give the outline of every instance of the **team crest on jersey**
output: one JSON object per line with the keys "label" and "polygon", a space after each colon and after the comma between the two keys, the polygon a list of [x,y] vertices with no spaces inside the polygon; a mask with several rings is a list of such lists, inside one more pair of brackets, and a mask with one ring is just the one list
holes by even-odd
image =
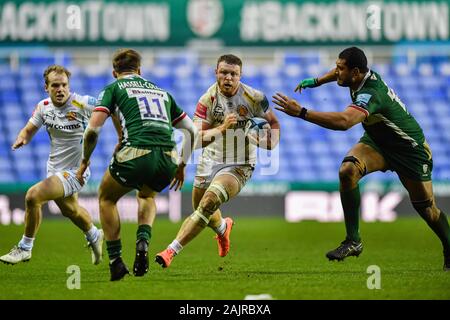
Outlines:
{"label": "team crest on jersey", "polygon": [[67,180],[68,180],[70,176],[68,172],[64,171],[63,173],[63,177]]}
{"label": "team crest on jersey", "polygon": [[244,117],[248,115],[248,111],[247,107],[243,105],[239,105],[237,108],[237,112],[239,116]]}
{"label": "team crest on jersey", "polygon": [[66,119],[70,121],[73,121],[77,120],[77,113],[72,111],[69,112],[65,115]]}
{"label": "team crest on jersey", "polygon": [[221,105],[217,104],[214,108],[213,110],[213,114],[214,118],[218,121],[223,121],[224,116],[224,112],[225,110]]}

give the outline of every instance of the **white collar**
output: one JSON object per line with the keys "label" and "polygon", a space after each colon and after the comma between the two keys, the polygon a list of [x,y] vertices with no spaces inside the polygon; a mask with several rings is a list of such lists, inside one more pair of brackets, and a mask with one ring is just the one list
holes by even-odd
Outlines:
{"label": "white collar", "polygon": [[361,89],[367,80],[371,75],[371,70],[369,69],[362,81],[357,90],[353,92],[355,92],[355,93],[359,91],[360,89],[361,91]]}

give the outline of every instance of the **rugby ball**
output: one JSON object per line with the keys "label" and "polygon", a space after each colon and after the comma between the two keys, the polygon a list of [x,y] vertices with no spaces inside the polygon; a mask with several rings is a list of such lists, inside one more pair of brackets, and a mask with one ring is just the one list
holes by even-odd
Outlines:
{"label": "rugby ball", "polygon": [[245,134],[258,135],[262,132],[259,132],[265,130],[270,130],[270,126],[266,119],[257,117],[255,117],[248,120],[245,127]]}

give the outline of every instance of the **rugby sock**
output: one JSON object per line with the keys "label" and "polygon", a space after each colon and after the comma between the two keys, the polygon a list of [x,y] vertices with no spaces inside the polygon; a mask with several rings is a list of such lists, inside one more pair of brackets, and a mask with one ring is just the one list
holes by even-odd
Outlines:
{"label": "rugby sock", "polygon": [[221,222],[219,226],[215,228],[214,229],[217,234],[221,236],[225,233],[226,229],[226,222],[224,218],[221,218]]}
{"label": "rugby sock", "polygon": [[146,240],[148,244],[151,238],[151,232],[152,228],[151,226],[146,224],[143,224],[138,226],[137,233],[136,232],[137,242],[138,242],[141,240]]}
{"label": "rugby sock", "polygon": [[348,191],[340,191],[341,202],[343,207],[347,237],[348,239],[359,242],[361,240],[359,232],[359,214],[361,198],[360,196],[359,185],[355,189]]}
{"label": "rugby sock", "polygon": [[122,245],[120,239],[117,240],[107,241],[106,240],[106,244],[109,258],[111,263],[117,258],[121,256]]}
{"label": "rugby sock", "polygon": [[31,251],[32,250],[35,238],[30,238],[23,235],[22,238],[19,243],[18,246],[20,248],[27,251]]}
{"label": "rugby sock", "polygon": [[93,243],[98,240],[97,239],[99,234],[99,232],[98,228],[94,225],[92,225],[92,226],[86,233],[85,231],[86,240],[91,243]]}
{"label": "rugby sock", "polygon": [[175,251],[177,255],[183,248],[183,246],[175,239],[168,247]]}
{"label": "rugby sock", "polygon": [[441,209],[439,218],[437,221],[433,222],[426,220],[428,225],[429,225],[439,238],[441,241],[444,248],[444,252],[447,254],[450,254],[450,229],[448,221],[445,213],[444,213]]}

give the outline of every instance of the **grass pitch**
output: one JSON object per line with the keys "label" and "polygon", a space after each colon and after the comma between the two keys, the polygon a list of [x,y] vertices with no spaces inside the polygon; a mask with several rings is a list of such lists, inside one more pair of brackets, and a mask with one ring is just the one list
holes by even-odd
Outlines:
{"label": "grass pitch", "polygon": [[[351,257],[342,262],[330,262],[324,257],[327,251],[336,247],[344,237],[344,224],[308,222],[293,224],[280,219],[235,218],[236,224],[231,235],[232,245],[229,255],[223,259],[218,256],[213,231],[206,230],[179,254],[168,269],[163,269],[153,261],[154,255],[172,241],[180,225],[158,217],[154,226],[149,255],[151,260],[149,273],[143,277],[128,276],[118,282],[110,282],[106,251],[102,264],[95,266],[91,264],[89,251],[85,248],[82,234],[67,220],[44,220],[36,240],[31,261],[12,266],[0,263],[0,299],[145,299],[152,300],[163,299],[242,300],[246,295],[269,294],[275,299],[291,300],[312,299],[450,299],[450,272],[442,272],[443,257],[440,242],[423,221],[418,218],[400,219],[392,223],[363,223],[361,227],[364,246],[364,250],[359,258]],[[123,255],[125,262],[131,270],[134,259],[136,224],[123,224],[122,229]],[[24,226],[0,226],[0,254],[6,253],[21,237]],[[78,265],[81,272],[81,288],[69,290],[66,283],[71,274],[65,273],[70,265]],[[368,279],[372,274],[367,273],[367,268],[372,265],[379,266],[381,274],[381,288],[369,290],[367,286]]]}

